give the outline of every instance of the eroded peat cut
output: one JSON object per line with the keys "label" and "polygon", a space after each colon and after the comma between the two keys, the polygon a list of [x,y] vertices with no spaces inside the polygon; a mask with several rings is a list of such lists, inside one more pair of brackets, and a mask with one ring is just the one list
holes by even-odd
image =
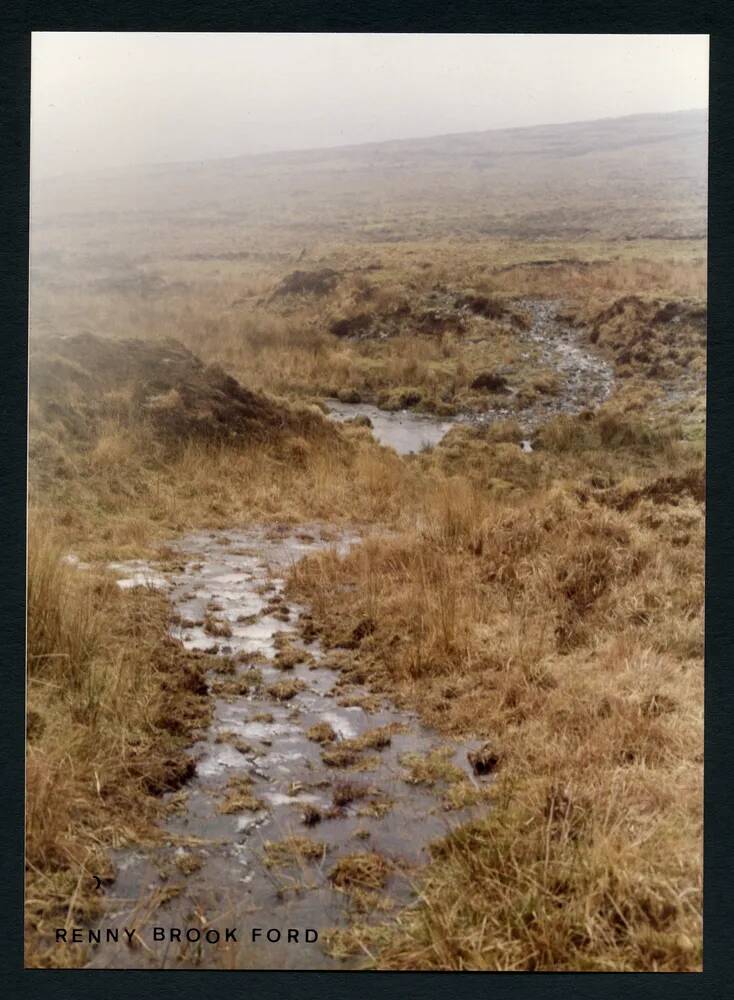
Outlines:
{"label": "eroded peat cut", "polygon": [[[427,845],[486,809],[486,779],[475,776],[468,758],[477,741],[442,739],[407,712],[340,673],[338,655],[325,653],[311,629],[308,610],[283,597],[285,577],[300,558],[326,547],[344,552],[358,537],[309,524],[297,530],[275,527],[189,535],[172,546],[168,571],[135,563],[114,565],[120,588],[164,579],[173,611],[171,635],[193,654],[201,654],[214,704],[212,725],[191,750],[196,773],[165,801],[168,815],[157,847],[112,852],[117,878],[107,893],[102,921],[84,933],[91,967],[164,967],[325,968],[344,964],[328,954],[334,930],[347,927],[353,915],[382,917],[413,899],[416,868],[428,860]],[[134,928],[134,935],[109,941],[109,927]],[[424,759],[435,762],[429,773],[416,773],[415,763]]]}

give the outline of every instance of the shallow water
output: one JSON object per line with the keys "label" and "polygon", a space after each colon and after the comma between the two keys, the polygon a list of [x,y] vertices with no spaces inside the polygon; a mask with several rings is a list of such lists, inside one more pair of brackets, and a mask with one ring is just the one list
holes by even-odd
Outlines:
{"label": "shallow water", "polygon": [[[372,434],[380,443],[392,447],[400,454],[416,453],[425,447],[438,444],[455,423],[484,425],[500,420],[515,419],[525,436],[519,445],[524,452],[532,452],[532,433],[544,422],[560,414],[574,415],[584,409],[595,409],[610,395],[614,379],[612,365],[582,341],[580,333],[558,319],[560,303],[546,300],[528,300],[517,303],[531,316],[531,329],[518,334],[519,341],[528,347],[524,360],[533,355],[539,369],[550,368],[561,377],[560,393],[539,398],[526,408],[518,409],[513,405],[513,391],[485,412],[460,414],[450,420],[404,410],[397,412],[384,411],[370,404],[348,404],[328,399],[331,418],[341,421],[364,415],[372,421]],[[508,380],[512,382],[512,373],[507,371]]]}
{"label": "shallow water", "polygon": [[414,413],[408,410],[389,412],[370,404],[349,404],[330,399],[328,403],[331,417],[339,422],[359,416],[367,416],[372,424],[372,433],[380,443],[393,448],[399,454],[411,454],[438,443],[453,425],[453,421]]}
{"label": "shallow water", "polygon": [[[162,577],[181,622],[172,631],[188,649],[211,649],[216,643],[220,655],[238,657],[237,677],[259,669],[264,685],[297,677],[305,686],[291,701],[279,702],[262,687],[248,694],[215,698],[213,722],[205,737],[191,749],[197,764],[180,811],[172,813],[165,825],[166,843],[149,849],[116,851],[117,877],[108,894],[107,912],[99,927],[136,927],[144,945],[132,948],[121,942],[97,945],[89,967],[217,967],[229,963],[241,968],[332,968],[346,965],[326,955],[319,943],[251,943],[252,928],[316,928],[322,940],[326,929],[348,923],[350,897],[332,887],[327,877],[338,857],[373,850],[390,860],[391,870],[384,897],[396,906],[412,899],[415,867],[428,859],[427,845],[485,807],[447,811],[442,800],[447,786],[408,784],[402,756],[407,752],[423,755],[448,743],[420,724],[416,717],[385,702],[370,710],[348,702],[368,693],[361,687],[335,689],[339,673],[321,664],[323,654],[317,642],[299,646],[314,659],[285,672],[273,665],[277,632],[290,633],[298,646],[295,623],[302,608],[288,604],[289,621],[278,620],[267,609],[283,591],[285,577],[296,560],[330,544],[343,551],[357,536],[334,537],[315,526],[306,532],[253,530],[193,534],[180,541],[175,550],[185,568],[168,574],[140,563],[114,564],[123,588],[145,578],[159,586]],[[306,731],[317,722],[329,722],[342,740],[379,727],[399,725],[388,747],[363,752],[375,769],[355,772],[327,766],[321,759],[321,746],[305,737]],[[323,858],[270,869],[263,863],[264,844],[292,835],[306,836],[327,846]],[[238,928],[238,944],[226,957],[221,944],[186,945],[153,942],[153,928]],[[345,780],[370,789],[367,798],[349,803],[341,813],[307,829],[302,822],[303,806],[308,803],[324,811],[331,805],[334,785]],[[249,776],[253,782],[252,791],[264,807],[227,815],[218,811],[224,787],[232,776]],[[450,761],[478,785],[465,756],[477,741],[449,745]],[[232,637],[213,639],[200,624],[208,612],[231,627]],[[183,875],[175,863],[191,854],[202,864],[198,871]],[[233,733],[251,747],[243,753],[228,742],[216,742],[221,733]],[[385,815],[359,815],[367,806],[387,803]],[[163,903],[161,893],[175,895]]]}

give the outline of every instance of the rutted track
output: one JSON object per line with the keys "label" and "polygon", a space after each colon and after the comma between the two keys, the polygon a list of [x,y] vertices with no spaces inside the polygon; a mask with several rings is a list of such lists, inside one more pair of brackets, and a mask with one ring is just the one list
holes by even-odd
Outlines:
{"label": "rutted track", "polygon": [[575,414],[584,409],[594,409],[603,403],[611,393],[614,383],[613,366],[597,352],[584,344],[579,333],[559,318],[561,302],[541,300],[526,300],[519,303],[531,316],[532,325],[525,337],[537,351],[537,359],[542,366],[553,369],[560,376],[561,388],[559,393],[544,400],[542,404],[517,413],[517,418],[524,430],[532,430],[545,420],[560,413]]}
{"label": "rutted track", "polygon": [[[459,790],[463,798],[481,800],[483,787],[467,762],[467,751],[477,744],[447,744],[408,713],[368,697],[365,688],[343,687],[337,670],[329,669],[318,642],[300,643],[295,625],[301,609],[283,601],[284,576],[293,563],[315,549],[332,544],[343,551],[355,537],[335,538],[316,526],[298,532],[258,529],[189,535],[176,546],[182,569],[170,573],[135,562],[119,583],[166,587],[179,622],[171,631],[187,648],[215,651],[209,683],[220,686],[211,729],[193,749],[197,770],[169,817],[161,846],[115,852],[116,874],[101,927],[137,928],[136,948],[121,942],[95,946],[91,967],[158,967],[325,968],[339,966],[321,947],[326,929],[346,924],[354,895],[329,881],[336,862],[348,855],[374,853],[387,862],[385,884],[369,905],[405,904],[411,897],[412,870],[427,859],[426,846],[483,806],[455,808],[446,796]],[[237,945],[153,942],[152,927],[208,930],[237,927]],[[282,866],[268,867],[267,842],[281,842],[296,835],[324,846],[316,858],[292,857]],[[327,764],[323,758],[376,729],[389,735],[389,743],[361,751],[352,769]],[[446,776],[431,783],[413,783],[408,753],[424,760],[436,749]],[[299,943],[251,941],[253,928],[301,929]],[[226,806],[231,779],[252,782],[240,808]],[[337,741],[320,746],[305,734],[317,723],[328,723],[337,735]],[[299,651],[290,670],[276,666],[284,641]],[[299,691],[282,701],[272,686],[293,681]],[[302,821],[306,806],[319,811],[323,820],[308,829]],[[303,942],[304,928],[317,929],[321,943]],[[347,784],[356,792],[352,801],[340,802]],[[212,630],[230,634],[213,640]]]}

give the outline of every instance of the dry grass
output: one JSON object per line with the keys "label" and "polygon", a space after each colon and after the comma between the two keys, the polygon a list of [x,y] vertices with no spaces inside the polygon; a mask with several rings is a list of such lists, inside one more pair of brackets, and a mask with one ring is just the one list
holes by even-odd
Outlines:
{"label": "dry grass", "polygon": [[218,807],[219,812],[225,814],[234,814],[242,812],[256,812],[264,808],[263,802],[255,796],[252,790],[253,782],[248,776],[235,775],[228,782],[222,792],[222,797]]}
{"label": "dry grass", "polygon": [[367,770],[372,769],[374,762],[374,757],[362,757],[363,752],[367,750],[381,750],[390,745],[394,727],[384,726],[365,732],[361,736],[349,739],[344,739],[333,745],[330,740],[321,738],[317,741],[327,744],[321,755],[323,762],[328,766],[338,768],[351,768]]}
{"label": "dry grass", "polygon": [[[364,543],[343,557],[323,553],[296,566],[291,585],[310,605],[324,642],[337,646],[366,619],[374,624],[354,649],[348,669],[419,709],[427,722],[447,732],[485,735],[501,741],[502,756],[489,819],[459,833],[439,849],[421,890],[421,906],[407,912],[391,930],[356,932],[379,967],[477,969],[686,969],[700,965],[700,867],[701,805],[703,481],[699,448],[627,418],[606,413],[593,420],[564,420],[544,433],[547,455],[530,461],[555,465],[555,485],[545,486],[542,468],[528,474],[516,448],[512,499],[480,492],[470,478],[450,478],[424,496],[425,513],[409,531]],[[409,760],[413,780],[435,780],[444,768]],[[500,448],[500,461],[510,464],[501,447],[484,444],[484,468]]]}
{"label": "dry grass", "polygon": [[[509,781],[497,794],[501,804],[489,820],[462,829],[438,849],[423,888],[424,906],[406,916],[378,959],[386,968],[619,971],[685,971],[700,965],[700,886],[689,882],[691,828],[689,810],[680,806],[679,795],[698,791],[679,773],[677,787],[664,794],[649,775],[620,776],[603,791],[612,793],[603,806],[593,784],[539,782],[518,794]],[[646,812],[652,800],[665,811],[653,820]],[[666,867],[661,871],[660,844],[665,844]],[[639,784],[646,786],[647,803],[641,800]]]}
{"label": "dry grass", "polygon": [[63,564],[63,545],[33,511],[29,523],[28,604],[28,722],[26,836],[26,876],[27,961],[34,965],[55,965],[66,960],[51,944],[50,929],[92,918],[100,907],[100,896],[95,893],[92,875],[109,876],[112,872],[105,850],[155,835],[154,821],[159,814],[158,795],[177,786],[191,774],[194,765],[183,752],[196,729],[207,724],[209,712],[201,668],[165,635],[169,607],[159,595],[137,591],[122,593],[109,578]]}
{"label": "dry grass", "polygon": [[203,858],[190,852],[185,852],[176,855],[174,861],[177,869],[184,875],[190,875],[200,870],[203,866],[204,862]]}
{"label": "dry grass", "polygon": [[381,855],[373,852],[366,852],[349,855],[339,859],[330,873],[329,877],[331,882],[338,888],[348,891],[355,891],[367,889],[380,889],[385,883],[389,873],[389,865]]}
{"label": "dry grass", "polygon": [[299,679],[289,679],[272,684],[266,689],[269,695],[278,701],[288,701],[305,688],[304,682]]}
{"label": "dry grass", "polygon": [[296,865],[308,861],[316,862],[324,860],[327,850],[327,845],[301,836],[293,836],[277,842],[266,841],[264,847],[265,867],[284,867]]}
{"label": "dry grass", "polygon": [[337,734],[329,723],[323,722],[315,724],[309,728],[306,735],[308,739],[321,744],[332,743],[337,739]]}
{"label": "dry grass", "polygon": [[[37,328],[72,334],[82,327],[99,329],[114,337],[175,338],[208,360],[220,363],[249,387],[306,401],[331,396],[374,402],[390,410],[407,405],[439,413],[486,409],[494,397],[470,388],[478,373],[509,368],[521,396],[553,373],[540,371],[534,349],[518,342],[516,323],[524,313],[515,300],[528,297],[560,298],[578,306],[579,317],[591,322],[617,302],[632,297],[670,301],[705,299],[705,249],[701,242],[649,242],[620,247],[619,243],[516,242],[486,241],[428,241],[374,246],[380,269],[364,272],[364,251],[350,244],[325,243],[319,265],[335,266],[344,276],[327,296],[298,295],[274,300],[269,295],[289,268],[288,262],[266,266],[256,259],[221,264],[216,273],[163,258],[157,267],[171,291],[153,296],[107,288],[80,301],[61,289],[37,292],[34,313]],[[331,330],[364,318],[366,329],[350,337],[336,336]],[[127,446],[114,439],[102,448],[111,455]],[[478,301],[495,307],[490,310],[465,304]],[[703,357],[699,342],[695,342],[695,358]]]}

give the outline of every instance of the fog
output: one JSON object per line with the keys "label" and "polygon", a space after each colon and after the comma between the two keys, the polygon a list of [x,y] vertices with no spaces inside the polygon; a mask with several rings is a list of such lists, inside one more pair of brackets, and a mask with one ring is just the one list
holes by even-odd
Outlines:
{"label": "fog", "polygon": [[575,121],[647,112],[705,108],[708,102],[708,36],[655,35],[476,35],[55,33],[32,34],[32,168],[37,177],[150,163],[203,160],[279,150],[330,146],[467,131]]}

